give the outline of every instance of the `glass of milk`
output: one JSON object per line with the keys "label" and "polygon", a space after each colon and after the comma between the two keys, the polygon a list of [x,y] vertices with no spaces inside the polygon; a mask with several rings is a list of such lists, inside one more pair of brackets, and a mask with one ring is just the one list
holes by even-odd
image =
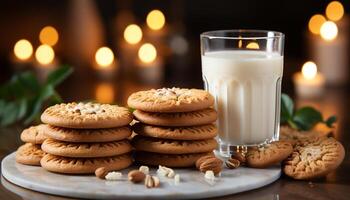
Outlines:
{"label": "glass of milk", "polygon": [[233,151],[242,150],[246,150],[250,146],[255,146],[273,141],[279,139],[280,107],[281,85],[283,70],[284,34],[279,32],[272,31],[252,30],[224,30],[220,31],[212,31],[201,34],[201,49],[202,71],[205,87],[215,98],[215,108],[217,109],[219,117],[217,123],[219,131],[218,137],[219,147],[219,151],[222,156],[227,156],[231,155]]}

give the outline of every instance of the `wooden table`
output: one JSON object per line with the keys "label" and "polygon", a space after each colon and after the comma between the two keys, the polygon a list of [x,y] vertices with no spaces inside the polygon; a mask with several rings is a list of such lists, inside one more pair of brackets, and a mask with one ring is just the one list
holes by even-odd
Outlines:
{"label": "wooden table", "polygon": [[[344,145],[346,153],[345,159],[339,168],[322,179],[310,181],[296,181],[284,176],[272,184],[259,189],[238,194],[222,197],[217,199],[242,199],[283,200],[296,199],[300,200],[305,199],[315,199],[320,200],[329,199],[346,200],[350,199],[350,160],[349,156],[350,148],[350,115],[349,92],[345,89],[328,89],[325,94],[324,98],[317,100],[297,100],[297,105],[312,105],[319,108],[326,116],[335,114],[339,117],[337,130],[333,136],[340,141]],[[14,199],[67,199],[67,198],[49,195],[28,190],[17,186],[8,182],[2,176],[0,188],[0,199],[9,200]],[[18,137],[23,127],[19,126],[0,129],[0,160],[8,154],[16,150],[18,146],[22,143]],[[118,97],[119,102],[125,103],[127,95],[134,91],[149,87],[145,85],[127,86],[128,89],[120,88],[122,91],[126,91],[123,97]],[[77,94],[75,88],[71,88],[70,91],[65,91],[68,96],[66,99],[73,100],[72,96]],[[81,95],[78,100],[84,99],[86,95]]]}

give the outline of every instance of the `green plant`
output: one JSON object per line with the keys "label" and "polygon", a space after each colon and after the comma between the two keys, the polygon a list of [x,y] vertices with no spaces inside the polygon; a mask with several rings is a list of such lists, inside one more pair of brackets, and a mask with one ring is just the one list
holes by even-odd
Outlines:
{"label": "green plant", "polygon": [[67,66],[62,66],[48,74],[47,79],[42,83],[40,83],[32,72],[28,71],[13,75],[13,77],[6,83],[0,86],[0,126],[5,126],[10,125],[16,122],[23,122],[24,124],[28,124],[39,118],[39,115],[45,103],[52,104],[58,103],[62,101],[60,95],[56,92],[55,87],[65,80],[73,71],[73,69]]}
{"label": "green plant", "polygon": [[332,127],[333,123],[337,120],[335,116],[332,116],[325,120],[324,120],[322,115],[319,111],[312,107],[306,106],[295,110],[293,100],[286,94],[282,94],[281,99],[281,123],[283,124],[287,124],[293,128],[299,130],[309,130],[313,128],[317,123],[325,123],[328,127]]}

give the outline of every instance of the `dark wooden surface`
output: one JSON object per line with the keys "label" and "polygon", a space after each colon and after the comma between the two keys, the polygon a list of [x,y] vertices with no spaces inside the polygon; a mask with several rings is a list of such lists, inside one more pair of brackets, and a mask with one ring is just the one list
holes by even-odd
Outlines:
{"label": "dark wooden surface", "polygon": [[[216,198],[217,199],[240,199],[283,200],[296,199],[300,200],[305,199],[315,199],[320,200],[329,199],[346,200],[350,199],[350,161],[349,157],[350,147],[350,114],[349,95],[346,89],[336,89],[327,89],[323,98],[316,100],[305,100],[297,99],[296,101],[298,106],[305,105],[312,105],[318,108],[327,116],[335,114],[339,117],[338,127],[334,135],[335,138],[342,142],[345,148],[346,154],[345,159],[339,168],[325,177],[321,179],[310,181],[299,181],[293,180],[287,177],[283,176],[277,181],[267,186],[254,190],[238,194]],[[0,199],[8,200],[27,199],[67,199],[64,197],[60,197],[31,191],[17,186],[8,182],[2,176],[0,188]],[[24,127],[20,126],[15,126],[7,128],[0,128],[0,159],[4,158],[8,154],[16,150],[18,146],[22,143],[19,138],[19,134]],[[125,85],[117,85],[115,89],[116,100],[121,104],[125,104],[126,99],[129,94],[135,91],[155,86],[140,84],[127,84]],[[92,97],[91,92],[82,93],[75,87],[71,87],[65,91],[66,99],[71,100],[80,100]],[[88,82],[84,85],[89,88]],[[117,91],[124,91],[122,94]]]}

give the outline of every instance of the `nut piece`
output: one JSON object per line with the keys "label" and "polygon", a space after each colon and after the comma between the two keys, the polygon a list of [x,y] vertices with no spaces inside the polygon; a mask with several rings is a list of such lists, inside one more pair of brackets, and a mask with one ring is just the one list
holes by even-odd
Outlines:
{"label": "nut piece", "polygon": [[146,175],[145,181],[144,183],[147,188],[159,187],[160,183],[160,181],[158,177],[149,175]]}
{"label": "nut piece", "polygon": [[134,183],[142,182],[145,179],[146,175],[142,172],[138,170],[133,170],[129,172],[128,175],[128,180]]}
{"label": "nut piece", "polygon": [[147,166],[140,166],[139,171],[143,172],[145,175],[149,174],[149,167]]}
{"label": "nut piece", "polygon": [[105,177],[108,173],[109,171],[104,167],[100,167],[96,169],[95,172],[96,177],[100,178],[101,179],[105,179]]}
{"label": "nut piece", "polygon": [[206,160],[210,158],[215,158],[215,156],[211,155],[206,155],[208,156],[203,156],[198,159],[195,164],[197,169],[199,169],[200,165]]}
{"label": "nut piece", "polygon": [[174,177],[174,183],[175,185],[179,185],[180,181],[180,175],[178,174],[177,173]]}
{"label": "nut piece", "polygon": [[230,158],[229,158],[225,163],[228,168],[231,169],[235,169],[239,167],[240,165],[240,161],[238,159]]}
{"label": "nut piece", "polygon": [[215,157],[211,157],[206,159],[200,163],[199,168],[200,171],[205,173],[207,171],[214,171],[212,172],[216,175],[220,173],[222,169],[222,167],[223,161]]}
{"label": "nut piece", "polygon": [[231,158],[235,159],[239,161],[241,165],[244,165],[246,162],[246,157],[244,153],[240,152],[234,152],[231,156]]}
{"label": "nut piece", "polygon": [[159,167],[157,171],[157,173],[158,175],[170,178],[173,178],[175,175],[175,173],[173,169],[163,166],[159,165]]}
{"label": "nut piece", "polygon": [[106,180],[114,181],[118,180],[122,180],[122,176],[123,176],[121,172],[117,172],[113,171],[108,173],[107,174],[105,177]]}
{"label": "nut piece", "polygon": [[211,181],[215,181],[215,176],[213,171],[209,170],[205,172],[204,178],[207,180]]}

